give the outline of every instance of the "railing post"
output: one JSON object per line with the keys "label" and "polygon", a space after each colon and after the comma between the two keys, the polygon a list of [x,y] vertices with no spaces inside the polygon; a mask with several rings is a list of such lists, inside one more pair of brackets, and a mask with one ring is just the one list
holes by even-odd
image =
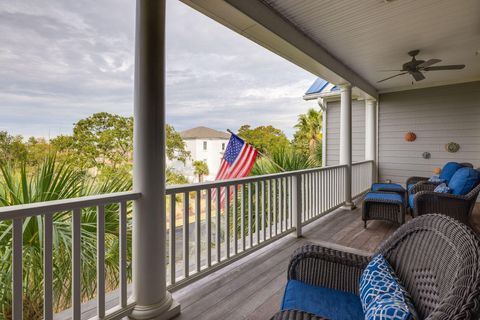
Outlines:
{"label": "railing post", "polygon": [[180,306],[173,301],[171,296],[166,290],[166,223],[165,168],[165,7],[165,0],[136,0],[136,33],[134,111],[134,149],[133,186],[134,190],[141,193],[141,198],[135,202],[133,217],[133,299],[135,306],[129,317],[135,319],[171,319],[180,312]]}
{"label": "railing post", "polygon": [[302,179],[301,174],[297,174],[292,177],[292,192],[291,190],[292,196],[292,214],[294,221],[294,225],[296,230],[295,235],[297,238],[302,236]]}

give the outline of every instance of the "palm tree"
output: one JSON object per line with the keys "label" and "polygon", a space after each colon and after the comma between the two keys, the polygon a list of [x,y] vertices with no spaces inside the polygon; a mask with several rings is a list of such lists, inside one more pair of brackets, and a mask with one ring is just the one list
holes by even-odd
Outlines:
{"label": "palm tree", "polygon": [[278,150],[271,153],[270,158],[263,157],[256,160],[251,172],[251,175],[263,175],[284,172],[300,170],[315,167],[316,165],[315,161],[310,157],[301,152],[298,151],[291,148],[286,148]]}
{"label": "palm tree", "polygon": [[297,131],[294,136],[294,142],[297,146],[297,148],[305,149],[305,145],[306,143],[309,155],[313,156],[317,150],[319,142],[321,142],[322,138],[322,113],[312,108],[307,111],[307,114],[300,114],[298,117],[298,121],[295,127]]}
{"label": "palm tree", "polygon": [[[88,195],[131,190],[131,180],[128,176],[114,177],[107,182],[99,183],[89,177],[83,172],[64,163],[57,163],[55,157],[49,157],[32,173],[27,172],[24,164],[19,171],[4,163],[0,164],[0,206],[6,206],[78,197]],[[24,296],[24,318],[29,319],[42,319],[43,299],[43,219],[40,215],[23,219],[23,274]],[[58,212],[53,217],[53,261],[55,310],[59,311],[69,307],[71,295],[71,212]],[[81,226],[82,246],[81,258],[82,264],[82,296],[84,300],[92,299],[96,289],[96,208],[87,208],[82,211]],[[0,297],[0,319],[10,319],[12,302],[11,297],[12,265],[12,226],[10,221],[2,221],[0,225]],[[118,205],[105,206],[105,235],[107,288],[114,288],[118,286],[118,244],[119,224]],[[127,241],[131,241],[130,236]]]}
{"label": "palm tree", "polygon": [[193,162],[194,170],[194,174],[198,176],[198,182],[202,182],[203,178],[204,175],[208,175],[209,173],[209,171],[207,163],[203,161],[195,161]]}

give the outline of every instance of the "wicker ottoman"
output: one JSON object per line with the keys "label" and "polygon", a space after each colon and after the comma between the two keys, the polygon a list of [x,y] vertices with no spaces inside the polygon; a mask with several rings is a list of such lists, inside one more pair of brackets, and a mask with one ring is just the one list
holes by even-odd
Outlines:
{"label": "wicker ottoman", "polygon": [[368,220],[384,220],[393,222],[402,225],[405,221],[405,214],[406,210],[405,203],[405,197],[395,192],[368,192],[365,197],[362,206],[362,219],[364,222],[364,228],[366,228]]}
{"label": "wicker ottoman", "polygon": [[406,189],[401,185],[400,184],[390,183],[373,183],[371,187],[371,191],[374,192],[387,192],[391,193],[392,192],[397,193],[403,197],[406,208],[408,205],[408,197]]}

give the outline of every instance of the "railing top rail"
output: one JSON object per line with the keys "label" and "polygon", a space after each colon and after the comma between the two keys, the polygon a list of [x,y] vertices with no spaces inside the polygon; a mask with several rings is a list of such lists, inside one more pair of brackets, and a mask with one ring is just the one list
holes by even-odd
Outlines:
{"label": "railing top rail", "polygon": [[107,204],[116,203],[123,201],[129,201],[138,199],[141,197],[141,193],[130,191],[126,192],[120,192],[107,194],[95,195],[83,197],[34,203],[19,205],[0,207],[0,221],[39,215],[49,214],[59,212],[66,211],[78,208],[84,208]]}
{"label": "railing top rail", "polygon": [[352,163],[352,166],[364,164],[368,163],[372,163],[375,161],[373,160],[363,160],[365,161],[361,161]]}
{"label": "railing top rail", "polygon": [[256,182],[292,176],[314,172],[329,170],[333,169],[346,167],[346,165],[335,165],[337,166],[320,167],[286,172],[264,175],[254,176],[242,178],[226,180],[206,182],[193,184],[167,186],[166,193],[167,195],[185,192],[190,192],[195,191],[235,185]]}

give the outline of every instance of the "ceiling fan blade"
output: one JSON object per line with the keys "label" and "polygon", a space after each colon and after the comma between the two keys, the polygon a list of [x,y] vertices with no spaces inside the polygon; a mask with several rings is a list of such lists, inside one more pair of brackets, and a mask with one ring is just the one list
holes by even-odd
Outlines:
{"label": "ceiling fan blade", "polygon": [[416,81],[420,81],[426,78],[425,77],[420,71],[414,71],[416,72],[411,72],[411,74]]}
{"label": "ceiling fan blade", "polygon": [[423,70],[428,71],[445,70],[460,70],[465,68],[465,65],[461,64],[463,65],[452,65],[436,66],[424,68]]}
{"label": "ceiling fan blade", "polygon": [[433,65],[442,61],[443,60],[437,59],[430,59],[418,65],[418,68],[425,68]]}
{"label": "ceiling fan blade", "polygon": [[397,69],[398,70],[377,70],[377,72],[401,72],[405,70],[401,70]]}
{"label": "ceiling fan blade", "polygon": [[401,75],[407,74],[409,72],[405,72],[397,74],[396,75],[383,79],[379,81],[376,82],[379,83],[393,78]]}

